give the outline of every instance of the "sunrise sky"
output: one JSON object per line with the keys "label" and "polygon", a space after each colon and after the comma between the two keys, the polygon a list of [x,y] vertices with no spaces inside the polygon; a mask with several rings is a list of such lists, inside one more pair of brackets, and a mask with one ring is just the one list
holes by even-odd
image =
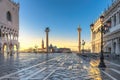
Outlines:
{"label": "sunrise sky", "polygon": [[46,27],[50,27],[49,38],[49,43],[55,45],[59,47],[69,47],[73,49],[73,50],[77,50],[78,42],[78,35],[77,31],[78,25],[80,25],[82,29],[81,38],[85,40],[86,42],[90,42],[90,29],[89,25],[96,20],[105,9],[106,8],[111,4],[111,0],[14,0],[17,2],[19,1],[20,5],[20,11],[19,15],[20,21],[20,26],[19,24],[20,30],[19,36],[20,48],[23,49],[33,47],[36,45],[38,45],[38,47],[41,47],[41,44],[42,38],[45,42],[45,33],[44,31]]}

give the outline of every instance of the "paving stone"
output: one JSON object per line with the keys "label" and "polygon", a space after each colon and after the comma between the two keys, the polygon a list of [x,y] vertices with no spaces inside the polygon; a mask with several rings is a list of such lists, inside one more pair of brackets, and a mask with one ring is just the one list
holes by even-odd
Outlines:
{"label": "paving stone", "polygon": [[[37,80],[112,80],[110,76],[106,75],[107,73],[116,79],[118,79],[120,75],[119,73],[120,71],[119,63],[118,66],[116,66],[113,64],[108,63],[106,62],[107,67],[108,66],[103,74],[102,69],[100,69],[97,67],[99,63],[99,58],[93,57],[95,58],[91,57],[87,56],[87,57],[82,56],[78,56],[75,54],[61,54],[63,53],[57,54],[59,53],[53,54],[43,54],[25,53],[20,53],[20,54],[16,56],[16,53],[13,57],[7,56],[6,60],[5,58],[2,58],[1,54],[0,57],[0,80],[1,78],[1,77],[5,76],[2,80]],[[114,69],[119,71],[117,72],[116,72],[110,69]],[[112,75],[115,74],[117,75]],[[45,67],[45,71],[44,69]]]}

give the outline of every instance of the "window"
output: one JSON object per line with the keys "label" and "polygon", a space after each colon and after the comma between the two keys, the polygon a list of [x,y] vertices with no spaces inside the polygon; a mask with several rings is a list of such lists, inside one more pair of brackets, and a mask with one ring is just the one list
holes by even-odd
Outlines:
{"label": "window", "polygon": [[114,26],[116,26],[116,15],[114,15]]}
{"label": "window", "polygon": [[116,53],[116,42],[114,42],[113,45],[114,53]]}
{"label": "window", "polygon": [[10,12],[8,10],[7,15],[7,19],[8,21],[12,21],[12,17]]}

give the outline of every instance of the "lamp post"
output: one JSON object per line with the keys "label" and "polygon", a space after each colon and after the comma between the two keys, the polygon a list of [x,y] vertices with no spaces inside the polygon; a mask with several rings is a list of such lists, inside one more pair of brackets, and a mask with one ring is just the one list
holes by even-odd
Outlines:
{"label": "lamp post", "polygon": [[86,41],[82,40],[83,50],[83,55],[84,53],[84,48],[85,42]]}
{"label": "lamp post", "polygon": [[98,66],[98,67],[103,68],[107,67],[106,66],[104,62],[103,47],[103,36],[104,26],[103,22],[104,20],[104,16],[100,16],[101,28],[99,30],[101,33],[101,51],[100,58],[100,62]]}
{"label": "lamp post", "polygon": [[100,58],[100,62],[98,66],[100,68],[106,68],[106,66],[104,62],[103,47],[103,33],[106,33],[106,30],[107,32],[109,28],[107,28],[111,26],[111,22],[109,21],[107,21],[107,25],[105,25],[103,24],[104,20],[104,16],[100,16],[101,27],[98,31],[102,32],[101,33],[101,51]]}

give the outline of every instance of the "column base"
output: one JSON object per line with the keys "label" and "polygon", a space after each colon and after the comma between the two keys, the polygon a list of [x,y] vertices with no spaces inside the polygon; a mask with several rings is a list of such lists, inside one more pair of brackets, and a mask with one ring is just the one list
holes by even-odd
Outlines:
{"label": "column base", "polygon": [[104,62],[105,61],[100,61],[100,62],[98,66],[100,68],[106,68],[106,66]]}

